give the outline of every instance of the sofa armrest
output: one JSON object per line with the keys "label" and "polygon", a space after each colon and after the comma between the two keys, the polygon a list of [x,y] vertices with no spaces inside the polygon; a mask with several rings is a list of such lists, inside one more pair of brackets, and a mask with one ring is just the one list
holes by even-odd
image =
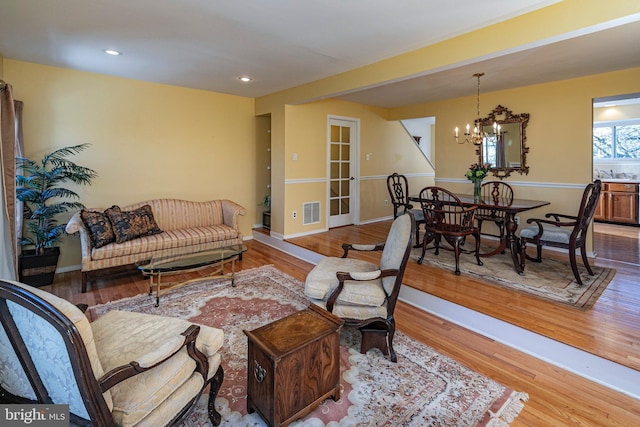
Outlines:
{"label": "sofa armrest", "polygon": [[234,202],[226,199],[222,200],[222,204],[223,218],[224,224],[238,230],[238,215],[246,215],[246,209]]}
{"label": "sofa armrest", "polygon": [[67,234],[72,234],[78,232],[80,238],[82,258],[82,264],[84,265],[91,261],[91,256],[92,246],[89,234],[80,217],[80,213],[76,211],[67,224],[65,230]]}

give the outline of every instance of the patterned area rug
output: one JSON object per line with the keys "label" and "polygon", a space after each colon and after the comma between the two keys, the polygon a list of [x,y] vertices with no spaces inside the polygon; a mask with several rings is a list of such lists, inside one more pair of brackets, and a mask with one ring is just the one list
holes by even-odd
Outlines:
{"label": "patterned area rug", "polygon": [[[389,362],[376,348],[360,355],[360,332],[343,328],[341,335],[341,397],[337,402],[329,399],[305,417],[290,425],[298,426],[507,426],[518,415],[528,397],[526,393],[516,392],[470,369],[399,332],[395,336],[394,345],[398,355],[398,363]],[[269,265],[237,273],[235,281],[236,287],[231,287],[229,280],[206,280],[174,290],[161,297],[160,307],[154,307],[155,298],[143,295],[92,307],[91,314],[97,316],[115,309],[174,316],[223,329],[225,334],[223,354],[224,381],[216,402],[216,408],[222,415],[222,426],[266,426],[265,422],[256,413],[246,414],[247,339],[242,330],[251,330],[305,308],[308,304],[302,293],[302,283]],[[182,424],[186,427],[210,425],[206,413],[206,396],[202,396],[196,408]]]}
{"label": "patterned area rug", "polygon": [[[508,250],[503,254],[481,258],[484,266],[478,266],[474,255],[462,253],[460,257],[460,265],[461,275],[468,275],[487,283],[496,285],[582,310],[587,310],[592,307],[614,277],[616,273],[615,269],[597,267],[590,263],[595,276],[590,276],[582,264],[578,262],[579,272],[584,286],[579,286],[573,275],[568,259],[564,260],[545,257],[543,248],[543,260],[540,264],[527,259],[524,275],[519,275],[514,269],[511,256]],[[451,271],[455,270],[455,260],[453,250],[440,250],[439,255],[435,255],[433,249],[428,249],[422,265],[431,265]],[[421,255],[422,249],[413,249],[411,257],[415,262]],[[490,248],[481,248],[481,252],[488,252]]]}

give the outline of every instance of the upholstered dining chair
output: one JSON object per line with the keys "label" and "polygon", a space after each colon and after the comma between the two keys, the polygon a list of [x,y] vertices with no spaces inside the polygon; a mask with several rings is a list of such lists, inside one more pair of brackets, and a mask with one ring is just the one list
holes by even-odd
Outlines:
{"label": "upholstered dining chair", "polygon": [[[481,189],[481,199],[485,201],[491,201],[495,204],[505,206],[511,205],[513,201],[513,190],[510,185],[502,181],[489,181],[482,184]],[[506,214],[504,210],[499,210],[479,207],[475,213],[475,218],[480,232],[482,235],[482,226],[484,221],[494,222],[500,231],[498,236],[502,241],[505,237],[505,230]]]}
{"label": "upholstered dining chair", "polygon": [[158,426],[175,425],[194,407],[205,388],[209,386],[208,416],[213,425],[219,425],[221,417],[214,407],[215,398],[223,380],[220,351],[223,341],[223,330],[194,324],[182,319],[122,311],[110,311],[90,323],[84,312],[69,302],[44,291],[17,282],[0,280],[0,403],[39,404],[68,404],[70,421],[73,425],[92,426]]}
{"label": "upholstered dining chair", "polygon": [[395,172],[387,177],[387,186],[394,212],[394,218],[410,210],[415,218],[416,226],[415,248],[420,246],[420,225],[425,223],[424,219],[422,209],[415,209],[409,200],[409,190],[408,181],[405,175]]}
{"label": "upholstered dining chair", "polygon": [[[344,320],[345,327],[359,328],[363,336],[360,352],[364,353],[371,347],[378,347],[384,355],[389,354],[391,362],[397,362],[397,356],[393,347],[393,340],[395,332],[395,324],[394,311],[411,249],[412,238],[415,231],[415,219],[410,211],[397,217],[393,222],[385,242],[376,244],[342,244],[344,252],[342,258],[330,257],[322,259],[306,277],[304,292],[311,302],[325,309]],[[349,251],[381,251],[379,265],[361,259],[347,258]]]}
{"label": "upholstered dining chair", "polygon": [[[544,219],[536,218],[527,219],[527,224],[536,223],[520,230],[520,257],[523,270],[527,258],[536,262],[542,262],[542,245],[568,249],[571,268],[577,283],[583,285],[578,268],[576,250],[580,249],[582,261],[589,275],[594,275],[586,253],[586,238],[588,228],[593,219],[601,191],[601,180],[596,180],[585,187],[579,208],[576,215],[571,215],[556,213],[547,213]],[[536,245],[536,258],[530,257],[526,252],[527,242]]]}
{"label": "upholstered dining chair", "polygon": [[[483,264],[479,257],[480,241],[480,235],[479,230],[476,226],[474,217],[477,206],[464,207],[457,196],[444,188],[433,186],[422,188],[419,197],[425,220],[425,233],[433,239],[435,248],[435,256],[439,255],[442,237],[452,246],[455,257],[455,274],[460,275],[459,261],[461,250],[460,246],[468,236],[473,236],[475,240],[475,255],[478,266]],[[417,262],[422,265],[430,238],[423,238],[422,253]]]}

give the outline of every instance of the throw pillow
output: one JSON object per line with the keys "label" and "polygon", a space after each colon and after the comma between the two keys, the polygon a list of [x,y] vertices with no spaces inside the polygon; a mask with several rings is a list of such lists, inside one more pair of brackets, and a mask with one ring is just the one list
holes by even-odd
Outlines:
{"label": "throw pillow", "polygon": [[162,232],[154,219],[152,210],[150,205],[145,205],[137,209],[129,211],[122,211],[120,207],[114,206],[104,211],[108,216],[114,231],[116,243],[122,243],[140,237],[161,233]]}
{"label": "throw pillow", "polygon": [[81,210],[80,215],[81,219],[88,231],[90,240],[93,248],[99,248],[115,241],[115,237],[109,218],[105,213],[97,211]]}

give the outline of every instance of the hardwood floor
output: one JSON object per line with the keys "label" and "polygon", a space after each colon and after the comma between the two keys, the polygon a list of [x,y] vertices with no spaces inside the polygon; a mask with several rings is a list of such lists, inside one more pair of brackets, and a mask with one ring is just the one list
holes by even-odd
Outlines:
{"label": "hardwood floor", "polygon": [[594,251],[598,254],[598,258],[640,265],[640,227],[636,226],[627,226],[604,223],[594,223]]}
{"label": "hardwood floor", "polygon": [[[566,425],[621,426],[640,425],[640,401],[588,380],[404,303],[400,301],[395,313],[398,329],[513,389],[527,392],[530,398],[520,416],[514,421],[513,426],[562,426]],[[591,311],[581,312],[501,290],[452,273],[411,263],[405,276],[405,284],[537,332],[638,369],[640,365],[640,350],[638,343],[638,330],[640,326],[640,300],[635,283],[639,268],[622,263],[598,260],[596,264],[611,266],[618,269],[618,274]],[[80,294],[80,272],[58,274],[53,285],[44,288],[75,303],[97,304],[146,292],[149,283],[136,273],[115,279],[102,279],[91,284],[87,293]],[[325,233],[294,239],[290,241],[325,255],[341,256],[340,243],[366,243],[384,241],[390,221],[368,225],[337,228]],[[254,240],[246,242],[249,249],[237,268],[246,269],[271,263],[282,271],[302,281],[313,265]],[[185,275],[184,279],[207,273],[202,271]]]}

